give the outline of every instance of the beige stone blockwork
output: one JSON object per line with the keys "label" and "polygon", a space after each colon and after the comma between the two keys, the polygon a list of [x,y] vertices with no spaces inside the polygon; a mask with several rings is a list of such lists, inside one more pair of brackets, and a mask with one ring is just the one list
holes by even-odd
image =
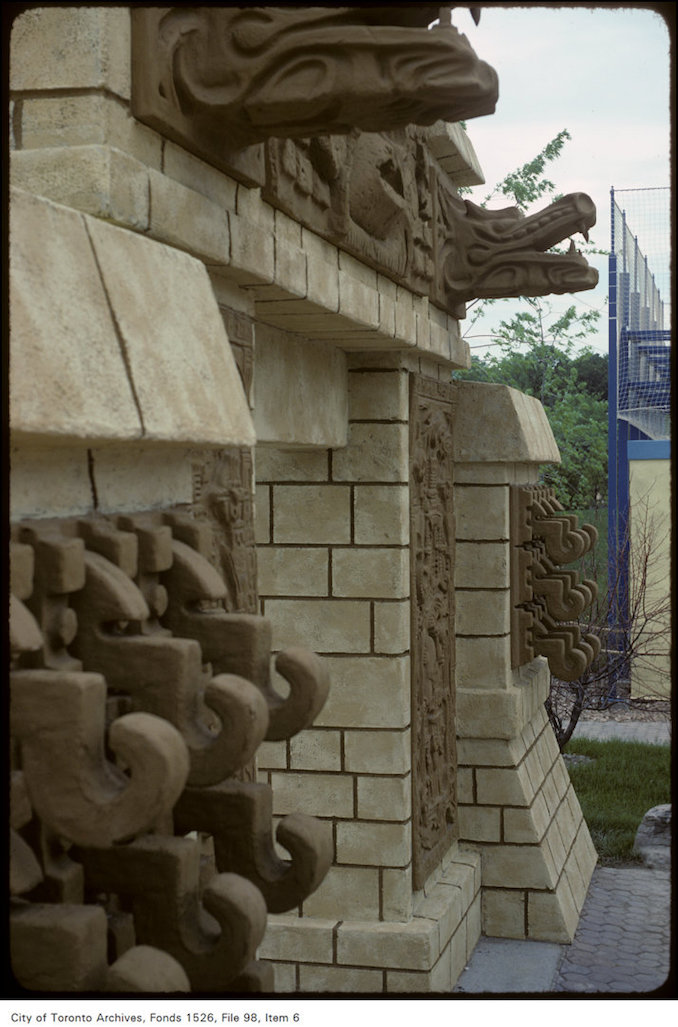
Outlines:
{"label": "beige stone blockwork", "polygon": [[260,596],[327,596],[329,589],[328,567],[329,563],[328,549],[323,548],[297,547],[269,547],[261,546],[257,553],[258,591]]}
{"label": "beige stone blockwork", "polygon": [[472,542],[458,541],[456,545],[455,574],[455,587],[463,589],[506,589],[510,586],[509,573],[509,548],[506,542]]}
{"label": "beige stone blockwork", "polygon": [[66,206],[122,225],[137,231],[147,231],[149,223],[149,167],[114,147],[93,144],[74,147],[57,147],[34,150],[16,150],[11,155],[11,181],[13,185]]}
{"label": "beige stone blockwork", "polygon": [[12,314],[12,346],[10,356],[10,422],[14,432],[65,440],[130,440],[142,436],[142,424],[84,218],[77,213],[18,190],[13,190],[11,208],[11,244],[10,291]]}
{"label": "beige stone blockwork", "polygon": [[401,729],[410,725],[411,713],[410,686],[410,664],[409,655],[392,657],[368,656],[355,657],[347,656],[326,658],[332,684],[326,704],[315,720],[315,727],[345,727],[358,724],[365,728],[384,728]]}
{"label": "beige stone blockwork", "polygon": [[126,99],[130,97],[130,8],[109,5],[89,7],[70,7],[48,6],[24,12],[14,23],[11,36],[12,56],[10,71],[11,88],[15,91],[84,88],[104,88]]}
{"label": "beige stone blockwork", "polygon": [[397,370],[392,371],[355,371],[350,374],[349,414],[350,420],[399,421],[407,421],[409,406],[409,386],[407,373]]}
{"label": "beige stone blockwork", "polygon": [[344,735],[344,749],[345,769],[350,772],[372,774],[389,774],[402,775],[408,773],[411,761],[410,730],[400,731],[379,730],[381,731],[363,730],[345,730]]}
{"label": "beige stone blockwork", "polygon": [[274,974],[274,990],[276,994],[292,993],[298,991],[297,984],[297,968],[296,964],[290,963],[272,963]]}
{"label": "beige stone blockwork", "polygon": [[[295,645],[305,646],[313,651],[323,653],[370,653],[370,622],[368,602],[357,600],[318,600],[267,599],[264,603],[264,615],[270,618],[273,624],[273,645],[276,650]],[[315,721],[320,724],[320,717]]]}
{"label": "beige stone blockwork", "polygon": [[291,962],[300,961],[306,963],[333,963],[333,933],[335,926],[335,920],[308,918],[303,920],[288,914],[269,914],[265,934],[258,951],[258,958],[277,961]]}
{"label": "beige stone blockwork", "polygon": [[363,867],[331,866],[327,876],[320,886],[303,904],[303,912],[305,916],[344,919],[356,919],[360,917],[379,920],[379,869],[375,867]]}
{"label": "beige stone blockwork", "polygon": [[230,254],[231,260],[229,271],[236,281],[243,286],[269,284],[273,282],[275,277],[275,263],[274,236],[272,232],[259,224],[232,211],[228,211],[231,250]]}
{"label": "beige stone blockwork", "polygon": [[254,508],[254,520],[255,540],[258,545],[265,545],[271,542],[271,526],[270,503],[271,491],[269,486],[259,485],[256,490],[256,494]]}
{"label": "beige stone blockwork", "polygon": [[271,785],[273,792],[273,811],[275,815],[284,815],[301,810],[313,816],[332,816],[349,818],[355,816],[353,778],[347,775],[337,774],[298,772],[287,772],[283,774],[271,773]]}
{"label": "beige stone blockwork", "polygon": [[508,808],[504,810],[504,838],[506,842],[522,844],[539,844],[543,838],[550,823],[550,817],[542,792],[536,795],[533,803],[529,808],[521,809]]}
{"label": "beige stone blockwork", "polygon": [[474,782],[474,772],[472,768],[468,767],[459,767],[457,775],[457,783],[458,801],[461,803],[473,803],[475,791]]}
{"label": "beige stone blockwork", "polygon": [[410,605],[408,600],[400,602],[377,602],[373,603],[374,615],[374,648],[377,653],[399,654],[408,651],[410,647]]}
{"label": "beige stone blockwork", "polygon": [[332,457],[333,477],[335,481],[374,482],[407,482],[409,473],[409,446],[407,425],[395,423],[358,423],[349,425],[348,448],[334,451]]}
{"label": "beige stone blockwork", "polygon": [[282,449],[267,446],[256,448],[256,476],[258,482],[319,482],[328,480],[328,451]]}
{"label": "beige stone blockwork", "polygon": [[337,822],[336,829],[336,863],[368,866],[401,867],[407,866],[411,860],[411,824],[364,822],[353,822]]}
{"label": "beige stone blockwork", "polygon": [[461,540],[507,540],[509,536],[509,491],[506,485],[490,487],[458,484],[454,491],[456,530],[457,538]]}
{"label": "beige stone blockwork", "polygon": [[96,490],[98,510],[103,514],[126,511],[133,512],[173,505],[191,503],[193,495],[193,487],[189,451],[182,446],[131,444],[121,446],[107,446],[90,450],[90,473]]}
{"label": "beige stone blockwork", "polygon": [[405,922],[410,920],[413,916],[414,898],[412,887],[412,867],[410,865],[402,869],[385,868],[380,871],[382,880],[382,916],[385,921],[396,921]]}
{"label": "beige stone blockwork", "polygon": [[482,878],[484,887],[504,887],[509,884],[516,888],[553,889],[559,876],[543,842],[541,846],[508,845],[484,846],[482,852]]}
{"label": "beige stone blockwork", "polygon": [[12,448],[10,452],[11,478],[9,497],[11,521],[29,518],[84,516],[93,510],[94,502],[88,468],[88,451],[81,447],[39,447],[23,446]]}
{"label": "beige stone blockwork", "polygon": [[503,684],[507,684],[511,681],[510,660],[510,635],[487,637],[456,637],[456,668],[457,680],[467,685],[472,684],[479,689],[495,689]]}
{"label": "beige stone blockwork", "polygon": [[525,891],[502,889],[485,889],[482,894],[482,919],[483,933],[491,937],[499,937],[519,939],[525,937]]}
{"label": "beige stone blockwork", "polygon": [[112,95],[97,93],[78,94],[41,95],[22,98],[17,114],[20,122],[20,149],[31,149],[74,146],[90,144],[109,144],[152,167],[160,169],[162,161],[162,139],[158,134],[132,118],[127,107]]}
{"label": "beige stone blockwork", "polygon": [[416,918],[406,924],[391,923],[349,922],[341,923],[337,931],[337,962],[351,965],[393,968],[431,970],[439,955],[438,926],[434,921]]}
{"label": "beige stone blockwork", "polygon": [[308,301],[329,312],[337,313],[339,307],[339,277],[338,252],[336,248],[307,229],[302,227],[302,245],[307,256],[307,297]]}
{"label": "beige stone blockwork", "polygon": [[163,171],[168,177],[190,189],[199,193],[226,210],[235,210],[237,183],[228,176],[168,139],[164,139],[163,152]]}
{"label": "beige stone blockwork", "polygon": [[454,446],[455,463],[484,462],[529,463],[560,463],[560,455],[543,407],[539,400],[504,385],[465,381],[458,383],[458,400]]}
{"label": "beige stone blockwork", "polygon": [[340,731],[326,729],[307,728],[289,740],[290,753],[290,768],[294,770],[339,771],[342,767],[342,740]]}
{"label": "beige stone blockwork", "polygon": [[458,809],[458,818],[460,837],[472,842],[499,842],[501,838],[501,812],[499,808],[493,807],[482,808],[473,806],[464,806],[460,805]]}
{"label": "beige stone blockwork", "polygon": [[510,631],[510,590],[471,590],[456,588],[455,593],[456,619],[455,623],[457,635],[507,635]]}
{"label": "beige stone blockwork", "polygon": [[273,536],[276,543],[300,543],[305,545],[346,543],[350,542],[351,518],[350,512],[351,500],[349,487],[340,485],[310,485],[273,485]]}
{"label": "beige stone blockwork", "polygon": [[347,376],[345,355],[334,347],[299,339],[260,323],[256,331],[256,354],[254,378],[255,424],[258,442],[285,445],[309,445],[326,448],[344,446],[347,439]]}
{"label": "beige stone blockwork", "polygon": [[261,768],[274,769],[284,769],[288,767],[287,745],[287,741],[278,741],[272,742],[264,741],[260,745],[257,751],[257,763]]}
{"label": "beige stone blockwork", "polygon": [[126,366],[134,383],[135,397],[143,417],[143,435],[150,440],[205,443],[213,445],[253,445],[254,432],[247,401],[207,273],[202,264],[182,252],[94,219],[88,219],[88,228],[114,316],[117,331],[124,342]]}
{"label": "beige stone blockwork", "polygon": [[411,794],[411,776],[407,775],[402,777],[391,777],[381,776],[377,777],[357,776],[357,818],[365,820],[381,820],[396,821],[409,819],[412,813]]}
{"label": "beige stone blockwork", "polygon": [[410,588],[409,573],[409,553],[405,548],[391,549],[373,549],[365,548],[335,549],[332,555],[332,594],[339,597],[386,598],[402,598],[408,596]]}
{"label": "beige stone blockwork", "polygon": [[300,968],[300,991],[305,992],[339,992],[352,994],[371,993],[378,993],[385,990],[383,981],[384,975],[383,971],[376,969],[365,969],[331,966],[302,966]]}
{"label": "beige stone blockwork", "polygon": [[563,876],[554,892],[545,892],[529,891],[528,896],[528,938],[565,944],[569,943],[573,940],[579,917],[580,910],[574,900],[567,878]]}
{"label": "beige stone blockwork", "polygon": [[457,738],[457,759],[460,766],[472,764],[477,767],[482,766],[498,767],[505,766],[513,766],[519,763],[525,755],[526,749],[524,742],[520,737],[507,740],[497,739]]}
{"label": "beige stone blockwork", "polygon": [[150,200],[150,235],[160,241],[187,251],[208,265],[228,265],[230,261],[230,239],[228,214],[221,205],[192,188],[188,188],[160,172],[149,169]]}
{"label": "beige stone blockwork", "polygon": [[409,540],[409,493],[406,486],[396,485],[356,485],[354,489],[354,540],[356,545],[406,545]]}

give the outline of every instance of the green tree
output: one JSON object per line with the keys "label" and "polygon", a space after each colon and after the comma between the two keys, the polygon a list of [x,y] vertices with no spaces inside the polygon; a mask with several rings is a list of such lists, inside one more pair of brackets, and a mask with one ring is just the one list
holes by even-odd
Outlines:
{"label": "green tree", "polygon": [[555,317],[543,299],[525,298],[528,309],[501,323],[493,334],[499,351],[480,358],[474,357],[469,371],[455,372],[455,378],[501,383],[538,398],[544,406],[561,454],[561,465],[545,465],[542,469],[542,480],[555,488],[559,499],[568,510],[582,510],[597,506],[607,491],[607,399],[600,396],[600,381],[593,376],[591,368],[598,370],[597,355],[589,348],[575,353],[575,347],[589,337],[600,315],[595,309],[579,315],[573,305]]}

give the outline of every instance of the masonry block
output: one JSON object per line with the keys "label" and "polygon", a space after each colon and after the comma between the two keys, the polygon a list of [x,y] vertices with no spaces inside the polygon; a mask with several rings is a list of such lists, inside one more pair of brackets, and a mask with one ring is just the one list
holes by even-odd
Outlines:
{"label": "masonry block", "polygon": [[510,681],[510,658],[511,638],[510,634],[486,637],[472,637],[456,636],[456,672],[460,681],[473,684],[478,688],[492,689]]}
{"label": "masonry block", "polygon": [[345,730],[344,735],[345,765],[347,771],[356,773],[377,774],[407,774],[410,768],[411,758],[410,745],[410,731],[397,731]]}
{"label": "masonry block", "polygon": [[264,605],[264,614],[274,622],[273,643],[275,649],[296,645],[300,645],[320,653],[368,653],[370,648],[370,633],[369,602],[353,600],[325,600],[267,599]]}
{"label": "masonry block", "polygon": [[150,197],[150,235],[159,240],[187,251],[207,264],[224,266],[230,263],[229,215],[221,206],[194,189],[173,180],[163,173],[150,168],[149,173]]}
{"label": "masonry block", "polygon": [[505,636],[510,633],[510,590],[470,590],[457,588],[455,592],[456,616],[455,627],[458,635],[469,636]]}
{"label": "masonry block", "polygon": [[293,737],[289,740],[290,758],[290,768],[296,770],[341,771],[341,735],[339,731],[308,728]]}
{"label": "masonry block", "polygon": [[455,486],[455,511],[457,540],[509,540],[509,489],[504,485],[490,487],[465,484]]}
{"label": "masonry block", "polygon": [[540,846],[508,845],[484,846],[482,852],[482,877],[484,887],[503,887],[509,882],[517,888],[551,889],[555,887],[558,877],[553,863],[545,849],[545,843]]}
{"label": "masonry block", "polygon": [[348,727],[358,724],[367,729],[388,728],[397,730],[409,726],[411,718],[410,691],[410,655],[392,657],[376,656],[340,656],[327,658],[330,677],[332,684],[326,704],[315,720],[316,727]]}
{"label": "masonry block", "polygon": [[531,806],[534,795],[534,790],[525,770],[524,763],[514,768],[478,768],[476,772],[477,800],[480,805],[494,805]]}
{"label": "masonry block", "polygon": [[409,491],[406,486],[396,485],[357,485],[354,489],[354,541],[357,546],[370,545],[406,545],[409,540]]}
{"label": "masonry block", "polygon": [[384,920],[405,922],[410,920],[413,915],[412,869],[411,865],[401,869],[384,868],[380,871],[382,880],[382,914]]}
{"label": "masonry block", "polygon": [[356,922],[345,922],[337,929],[337,962],[351,965],[406,969],[431,970],[439,955],[438,925],[433,921],[415,918],[407,924]]}
{"label": "masonry block", "polygon": [[349,418],[353,421],[358,420],[381,421],[408,421],[409,412],[409,385],[407,373],[399,370],[389,371],[373,371],[361,370],[350,373],[349,406]]}
{"label": "masonry block", "polygon": [[332,594],[341,597],[403,598],[409,595],[410,579],[409,552],[403,548],[376,549],[364,547],[359,549],[335,549],[332,556]]}
{"label": "masonry block", "polygon": [[164,139],[163,172],[171,179],[201,194],[225,210],[235,210],[236,202],[237,183],[217,169],[168,139]]}
{"label": "masonry block", "polygon": [[273,487],[274,541],[278,543],[301,543],[306,545],[346,543],[350,541],[350,491],[347,486],[335,485],[310,485],[277,485]]}
{"label": "masonry block", "polygon": [[384,989],[383,981],[384,975],[383,971],[376,969],[365,969],[331,966],[300,966],[300,992],[341,992],[349,994],[371,993],[381,993]]}
{"label": "masonry block", "polygon": [[269,915],[265,934],[258,951],[258,958],[269,960],[289,962],[299,961],[307,963],[333,963],[333,933],[335,926],[335,920],[310,918],[303,921],[291,915]]}
{"label": "masonry block", "polygon": [[379,823],[367,822],[339,822],[336,826],[336,859],[338,863],[391,867],[405,867],[411,860],[411,827],[409,823],[401,824]]}
{"label": "masonry block", "polygon": [[482,896],[482,925],[483,933],[487,936],[520,939],[525,937],[525,892],[520,890],[498,889],[484,889]]}
{"label": "masonry block", "polygon": [[572,895],[567,879],[563,876],[554,892],[544,892],[532,891],[528,892],[528,937],[537,940],[568,944],[573,940],[579,917],[579,911]]}
{"label": "masonry block", "polygon": [[333,477],[335,481],[374,482],[372,483],[395,482],[407,483],[409,474],[409,458],[408,429],[407,425],[396,423],[357,423],[349,425],[348,443],[347,448],[333,451]]}
{"label": "masonry block", "polygon": [[391,654],[399,654],[410,650],[410,605],[408,600],[403,602],[377,602],[373,603],[374,619],[374,649],[376,653]]}
{"label": "masonry block", "polygon": [[461,805],[458,808],[459,829],[460,837],[468,841],[501,842],[501,812],[499,808],[489,807],[465,806]]}
{"label": "masonry block", "polygon": [[381,776],[377,777],[361,776],[357,777],[357,819],[398,821],[409,819],[412,813],[411,790],[411,776],[391,777]]}
{"label": "masonry block", "polygon": [[379,869],[375,867],[332,866],[322,884],[303,904],[303,912],[305,916],[344,919],[354,919],[361,917],[379,920]]}
{"label": "masonry block", "polygon": [[506,542],[472,542],[458,541],[456,547],[455,574],[455,588],[507,589],[510,585],[509,572],[509,548]]}
{"label": "masonry block", "polygon": [[257,553],[258,589],[260,596],[327,596],[329,587],[329,557],[328,550],[324,548],[296,547],[292,548],[260,546]]}
{"label": "masonry block", "polygon": [[281,774],[273,772],[271,776],[271,785],[273,792],[273,810],[276,815],[284,815],[300,810],[315,816],[326,817],[332,816],[349,818],[355,816],[352,777],[340,774],[289,772]]}

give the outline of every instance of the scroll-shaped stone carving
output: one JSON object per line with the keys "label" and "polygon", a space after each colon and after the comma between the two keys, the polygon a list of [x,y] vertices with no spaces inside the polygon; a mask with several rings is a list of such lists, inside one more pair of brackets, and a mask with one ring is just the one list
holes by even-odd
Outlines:
{"label": "scroll-shaped stone carving", "polygon": [[456,743],[454,673],[454,581],[453,548],[454,541],[452,440],[454,399],[453,385],[410,375],[410,501],[413,598],[412,645],[412,702],[413,832],[414,888],[422,888],[426,879],[458,835],[456,808]]}
{"label": "scroll-shaped stone carving", "polygon": [[371,133],[412,124],[431,124],[440,119],[455,121],[494,112],[498,91],[496,72],[479,59],[466,39],[450,23],[428,32],[427,25],[437,17],[437,8],[422,4],[402,9],[391,7],[251,7],[153,8],[133,11],[133,114],[229,173],[245,175],[230,154],[270,139],[346,133],[355,127]]}
{"label": "scroll-shaped stone carving", "polygon": [[464,304],[472,299],[535,296],[566,293],[594,288],[598,281],[598,273],[576,249],[572,240],[567,254],[545,252],[578,231],[588,240],[588,230],[596,222],[596,210],[592,200],[584,193],[568,194],[534,215],[524,216],[517,207],[489,211],[458,197],[442,174],[437,174],[433,191],[435,215],[433,300],[462,317],[465,313]]}
{"label": "scroll-shaped stone carving", "polygon": [[81,854],[88,886],[128,896],[133,910],[137,941],[159,947],[174,957],[184,969],[194,990],[223,992],[250,963],[263,936],[266,922],[266,906],[258,889],[248,881],[234,874],[217,874],[207,885],[200,900],[198,896],[198,885],[200,852],[198,843],[188,838],[149,836],[114,850],[86,849]]}
{"label": "scroll-shaped stone carving", "polygon": [[219,871],[240,874],[255,884],[263,896],[270,912],[281,913],[296,907],[321,884],[332,862],[333,848],[330,825],[302,813],[291,814],[281,819],[276,831],[276,839],[291,854],[291,860],[285,861],[276,854],[272,836],[272,793],[268,785],[229,780],[207,789],[186,789],[175,809],[175,826],[181,832],[209,830],[214,839],[216,863]]}
{"label": "scroll-shaped stone carving", "polygon": [[166,953],[148,946],[134,946],[109,967],[107,960],[107,931],[106,914],[100,906],[77,904],[51,904],[22,902],[14,905],[10,913],[10,946],[12,969],[19,984],[29,991],[58,993],[83,991],[180,993],[190,991],[188,980],[179,963]]}
{"label": "scroll-shaped stone carving", "polygon": [[[216,783],[250,760],[265,735],[268,725],[267,708],[258,690],[248,681],[235,675],[222,675],[212,678],[203,669],[203,657],[199,645],[191,639],[167,637],[161,634],[126,633],[148,617],[148,608],[138,588],[120,569],[98,554],[87,552],[85,556],[87,573],[85,587],[71,599],[79,624],[75,647],[85,667],[103,673],[111,688],[130,694],[134,708],[166,718],[179,729],[188,746],[191,759],[190,782],[195,785]],[[211,727],[200,711],[203,702],[218,716],[220,727]]]}
{"label": "scroll-shaped stone carving", "polygon": [[[310,721],[327,693],[326,673],[312,654],[290,649],[279,656],[281,672],[292,682],[292,699],[283,701],[269,686],[270,624],[250,613],[227,614],[224,608],[228,588],[207,558],[222,564],[221,549],[213,547],[211,525],[192,519],[184,510],[25,523],[13,529],[11,655],[11,868],[13,972],[23,986],[33,990],[185,992],[191,986],[216,992],[273,990],[272,967],[253,958],[264,929],[267,906],[259,884],[275,909],[297,905],[321,882],[331,859],[324,826],[301,813],[284,819],[276,836],[290,851],[290,861],[278,859],[273,848],[270,788],[256,785],[254,805],[225,801],[203,804],[192,828],[180,821],[183,790],[188,797],[219,789],[248,797],[248,785],[228,779],[250,761],[269,724],[269,707],[288,734]],[[192,626],[218,659],[247,673],[214,673],[196,638],[176,636]],[[174,835],[174,831],[201,831],[196,841]],[[253,565],[245,561],[237,573],[246,579]],[[251,880],[232,872],[241,866]],[[214,857],[215,840],[223,873]]]}
{"label": "scroll-shaped stone carving", "polygon": [[189,769],[188,754],[181,736],[166,720],[143,713],[133,713],[116,720],[109,731],[108,744],[125,767],[126,773],[104,758],[104,733],[106,682],[99,674],[27,670],[14,672],[11,677],[11,731],[21,744],[22,767],[32,806],[49,828],[80,845],[109,845],[138,835],[170,812],[185,785]]}
{"label": "scroll-shaped stone carving", "polygon": [[330,686],[325,662],[314,654],[299,648],[290,648],[280,653],[275,660],[275,667],[290,685],[289,697],[283,699],[270,684],[271,627],[269,622],[259,616],[243,614],[227,614],[220,605],[225,595],[224,583],[211,565],[195,550],[179,541],[173,541],[173,564],[163,576],[169,598],[165,622],[175,634],[199,641],[203,656],[218,674],[237,674],[254,682],[260,689],[268,707],[269,723],[266,735],[267,740],[278,740],[290,737],[311,724],[325,703]]}
{"label": "scroll-shaped stone carving", "polygon": [[600,640],[591,633],[582,634],[576,620],[598,595],[596,582],[586,579],[580,582],[576,571],[561,569],[560,565],[581,558],[595,543],[598,534],[592,525],[577,526],[577,516],[565,514],[552,489],[541,486],[513,486],[511,492],[512,665],[516,667],[531,661],[537,655],[546,656],[553,674],[564,681],[577,680],[600,653]]}

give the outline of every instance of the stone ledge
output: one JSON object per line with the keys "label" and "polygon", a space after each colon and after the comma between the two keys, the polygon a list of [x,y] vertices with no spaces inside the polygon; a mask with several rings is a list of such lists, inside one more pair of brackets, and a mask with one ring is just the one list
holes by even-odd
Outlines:
{"label": "stone ledge", "polygon": [[560,454],[542,404],[536,399],[507,386],[459,380],[454,453],[454,461],[460,463],[560,463]]}

